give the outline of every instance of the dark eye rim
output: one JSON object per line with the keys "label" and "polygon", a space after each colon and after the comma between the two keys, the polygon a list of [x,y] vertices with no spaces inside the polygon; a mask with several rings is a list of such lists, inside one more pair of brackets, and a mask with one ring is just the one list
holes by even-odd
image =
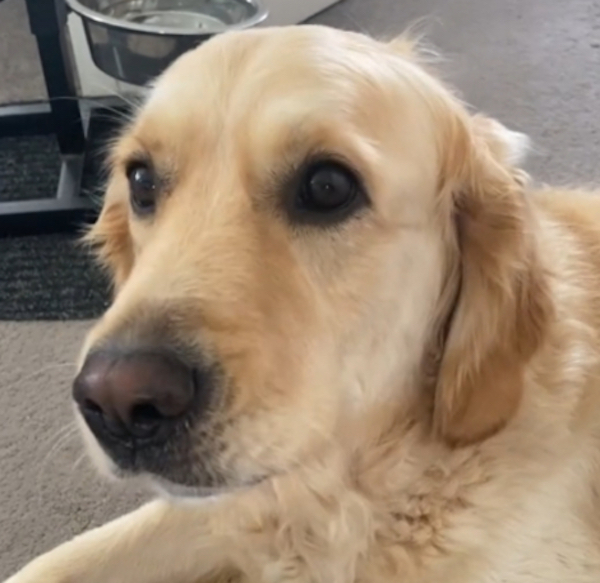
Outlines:
{"label": "dark eye rim", "polygon": [[[370,207],[371,203],[363,180],[359,172],[352,167],[348,162],[336,156],[320,154],[322,155],[308,157],[303,164],[292,172],[292,178],[286,182],[286,211],[289,219],[293,224],[312,226],[333,226],[341,224],[353,216],[362,209]],[[354,183],[354,195],[342,205],[328,209],[312,209],[298,203],[303,189],[306,185],[309,176],[313,171],[330,166],[340,169],[350,177]]]}
{"label": "dark eye rim", "polygon": [[[150,160],[143,158],[129,160],[125,167],[125,174],[127,178],[129,187],[129,196],[130,204],[134,212],[137,216],[144,217],[154,214],[158,201],[158,197],[160,190],[160,184],[154,166]],[[152,175],[154,183],[153,188],[153,196],[150,204],[140,204],[133,191],[132,186],[132,174],[139,169],[147,169]]]}

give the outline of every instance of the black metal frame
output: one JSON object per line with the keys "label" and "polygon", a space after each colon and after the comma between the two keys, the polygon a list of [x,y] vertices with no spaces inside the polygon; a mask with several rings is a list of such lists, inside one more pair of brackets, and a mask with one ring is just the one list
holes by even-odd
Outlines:
{"label": "black metal frame", "polygon": [[77,227],[94,214],[94,207],[89,198],[82,196],[81,183],[86,155],[92,140],[88,134],[89,118],[85,121],[78,98],[66,35],[67,11],[64,0],[26,0],[30,28],[36,39],[48,95],[48,103],[33,103],[0,107],[0,138],[10,136],[55,134],[62,159],[62,165],[56,195],[52,198],[4,202],[0,201],[0,235],[28,234],[59,231]]}

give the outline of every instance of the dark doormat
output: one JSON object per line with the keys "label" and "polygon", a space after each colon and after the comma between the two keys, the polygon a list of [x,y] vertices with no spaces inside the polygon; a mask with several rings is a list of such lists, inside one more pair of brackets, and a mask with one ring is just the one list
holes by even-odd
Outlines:
{"label": "dark doormat", "polygon": [[109,299],[108,283],[103,273],[97,268],[89,255],[77,242],[77,236],[66,234],[11,238],[0,238],[0,320],[63,320],[97,318],[107,307]]}
{"label": "dark doormat", "polygon": [[[84,248],[77,244],[77,234],[59,234],[9,238],[0,236],[0,320],[62,320],[95,318],[101,314],[108,304],[109,293],[107,281]],[[25,137],[0,139],[0,200],[13,200],[54,196],[60,168],[60,158],[58,148],[52,136],[29,136]],[[83,191],[93,192],[98,186],[97,170],[95,164],[87,165]]]}

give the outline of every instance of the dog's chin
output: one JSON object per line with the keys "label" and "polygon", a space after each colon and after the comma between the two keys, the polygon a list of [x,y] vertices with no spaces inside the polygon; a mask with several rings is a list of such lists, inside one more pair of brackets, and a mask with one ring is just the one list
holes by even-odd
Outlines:
{"label": "dog's chin", "polygon": [[225,484],[217,487],[213,486],[208,487],[202,486],[191,486],[178,484],[157,476],[149,474],[145,475],[141,475],[137,478],[146,484],[160,496],[170,498],[186,501],[209,501],[223,498],[223,497],[241,494],[260,486],[266,482],[269,478],[265,477],[246,482],[242,482],[238,484]]}
{"label": "dog's chin", "polygon": [[270,480],[270,476],[264,476],[237,482],[223,482],[217,486],[193,485],[178,483],[158,475],[146,472],[132,472],[128,470],[124,470],[113,464],[110,473],[110,477],[115,480],[128,482],[154,493],[161,497],[185,501],[210,501],[233,495],[244,493],[261,486]]}

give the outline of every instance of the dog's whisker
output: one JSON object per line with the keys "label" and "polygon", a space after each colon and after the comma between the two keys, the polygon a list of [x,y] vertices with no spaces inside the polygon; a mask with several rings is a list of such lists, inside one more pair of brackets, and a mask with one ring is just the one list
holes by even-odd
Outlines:
{"label": "dog's whisker", "polygon": [[75,460],[75,461],[72,466],[70,474],[72,475],[78,468],[81,464],[83,462],[87,459],[87,455],[85,451]]}
{"label": "dog's whisker", "polygon": [[53,453],[59,449],[67,442],[72,438],[77,430],[75,422],[71,422],[65,427],[58,431],[54,439],[54,443],[50,447],[49,451],[45,455],[41,465],[41,469],[43,469],[44,465],[48,462]]}
{"label": "dog's whisker", "polygon": [[[129,111],[129,108],[135,108],[134,104],[124,101],[123,103],[128,109],[120,108],[115,104],[111,104],[92,98],[85,98],[84,101],[89,105],[93,106],[99,110],[109,112],[118,118],[127,121],[131,120],[135,112]],[[73,97],[57,97],[52,99],[54,101],[81,101],[81,99]],[[102,120],[106,115],[96,113],[95,116],[99,116]],[[110,115],[105,117],[110,119]]]}
{"label": "dog's whisker", "polygon": [[77,427],[75,422],[73,421],[65,427],[60,429],[55,435],[55,440],[41,462],[36,478],[35,483],[37,488],[38,502],[42,504],[42,475],[47,467],[52,457],[70,443],[77,436]]}
{"label": "dog's whisker", "polygon": [[135,109],[139,108],[141,102],[143,102],[143,96],[135,94],[136,95],[122,91],[117,87],[107,85],[98,79],[95,84],[99,91],[109,95],[115,95],[121,100],[128,105]]}

